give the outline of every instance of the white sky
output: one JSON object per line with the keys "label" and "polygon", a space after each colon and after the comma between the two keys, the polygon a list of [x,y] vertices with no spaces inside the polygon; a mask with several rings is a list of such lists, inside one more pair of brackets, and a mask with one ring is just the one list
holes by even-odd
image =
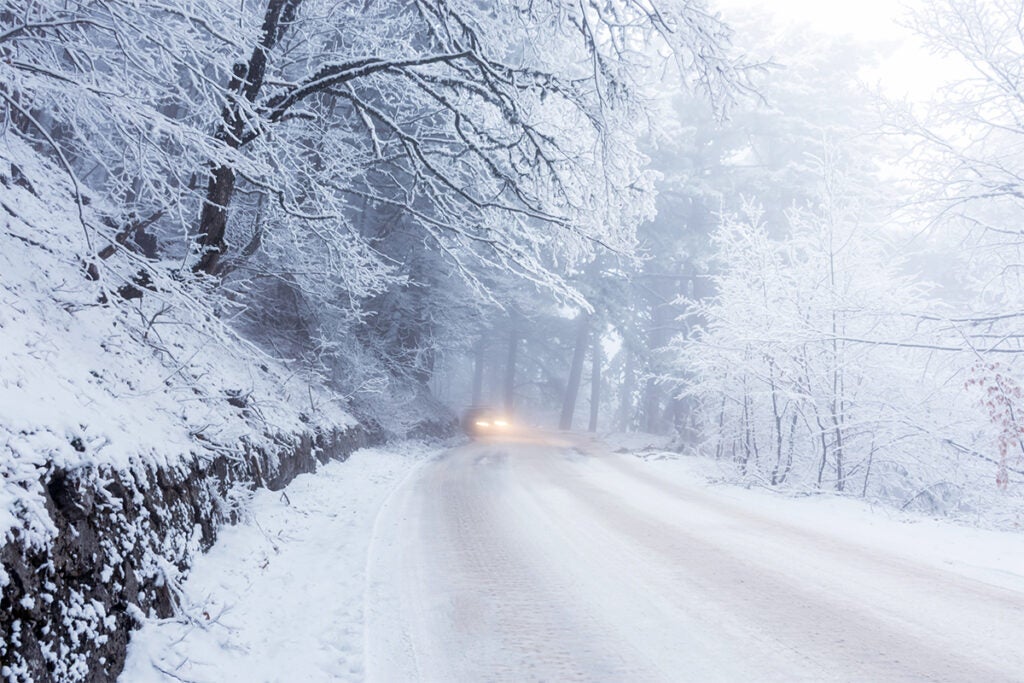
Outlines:
{"label": "white sky", "polygon": [[895,22],[902,14],[905,3],[897,0],[711,0],[712,6],[721,9],[726,18],[735,11],[750,8],[758,8],[776,15],[781,19],[807,23],[824,32],[836,34],[850,34],[870,40],[877,39],[897,38],[905,35],[905,30],[897,26]]}
{"label": "white sky", "polygon": [[[712,7],[721,11],[723,18],[727,21],[734,16],[741,16],[744,10],[757,9],[775,16],[781,25],[792,24],[804,24],[821,33],[836,35],[848,35],[866,43],[884,42],[895,46],[893,53],[886,58],[882,68],[864,74],[865,81],[871,84],[878,83],[888,95],[896,97],[906,96],[913,100],[926,100],[957,66],[930,54],[919,39],[910,31],[898,24],[908,7],[920,6],[925,0],[709,0]],[[737,43],[742,45],[742,36],[737,36]]]}

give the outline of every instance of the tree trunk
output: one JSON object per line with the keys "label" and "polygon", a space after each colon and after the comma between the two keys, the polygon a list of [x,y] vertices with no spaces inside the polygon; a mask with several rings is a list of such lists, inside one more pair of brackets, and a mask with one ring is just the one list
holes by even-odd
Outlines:
{"label": "tree trunk", "polygon": [[593,339],[592,352],[591,390],[590,403],[590,416],[588,428],[588,432],[596,432],[598,425],[601,389],[602,351],[600,334],[595,334]]}
{"label": "tree trunk", "polygon": [[194,268],[195,272],[204,272],[211,275],[217,274],[220,258],[226,249],[225,237],[228,214],[228,208],[234,193],[236,177],[232,169],[226,165],[215,169],[210,179],[200,218],[199,241],[202,251],[200,258]]}
{"label": "tree trunk", "polygon": [[654,378],[649,377],[645,383],[642,403],[643,417],[643,431],[650,433],[660,433],[660,388],[657,382]]}
{"label": "tree trunk", "polygon": [[589,315],[585,313],[580,313],[577,319],[577,332],[573,357],[570,369],[559,426],[563,430],[571,430],[576,402],[581,381],[584,361],[589,333]]}
{"label": "tree trunk", "polygon": [[[212,275],[218,272],[219,261],[226,249],[225,238],[229,207],[235,191],[236,175],[230,166],[222,165],[213,169],[201,213],[199,229],[199,243],[202,254],[192,270]],[[291,25],[301,0],[269,0],[265,14],[259,44],[255,46],[247,63],[236,63],[228,91],[239,95],[249,102],[255,102],[264,84],[269,55]],[[237,103],[230,102],[224,107],[215,137],[233,150],[242,147],[246,125]]]}
{"label": "tree trunk", "polygon": [[517,354],[519,339],[515,329],[514,320],[513,325],[510,331],[507,357],[506,361],[504,383],[504,408],[505,412],[510,414],[514,408],[516,370]]}
{"label": "tree trunk", "polygon": [[472,390],[472,405],[480,405],[482,400],[483,381],[484,377],[485,353],[486,348],[483,337],[477,343],[474,352],[474,370]]}
{"label": "tree trunk", "polygon": [[618,418],[616,422],[619,430],[623,432],[630,431],[634,409],[635,369],[635,362],[634,355],[627,349],[622,350],[626,354],[623,371],[623,379],[620,391]]}
{"label": "tree trunk", "polygon": [[485,367],[487,372],[485,397],[484,402],[488,407],[493,408],[497,407],[502,399],[503,385],[503,368],[500,344],[498,348],[489,348],[488,358]]}

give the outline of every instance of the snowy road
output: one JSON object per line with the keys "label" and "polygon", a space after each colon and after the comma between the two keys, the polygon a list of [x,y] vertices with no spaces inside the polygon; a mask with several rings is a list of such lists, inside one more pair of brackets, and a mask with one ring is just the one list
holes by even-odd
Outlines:
{"label": "snowy road", "polygon": [[855,540],[771,514],[771,506],[747,504],[683,480],[661,478],[643,461],[592,446],[537,435],[533,440],[473,443],[424,465],[391,495],[378,516],[368,552],[366,612],[366,678],[381,681],[601,680],[730,681],[997,681],[1024,680],[1024,586],[1016,572],[990,579]]}

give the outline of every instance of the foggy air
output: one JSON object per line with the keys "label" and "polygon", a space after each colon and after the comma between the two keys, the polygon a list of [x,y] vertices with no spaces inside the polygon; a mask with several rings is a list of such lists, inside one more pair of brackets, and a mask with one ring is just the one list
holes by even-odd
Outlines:
{"label": "foggy air", "polygon": [[1024,10],[1021,0],[776,0],[365,0],[3,0],[0,16],[0,673],[2,681],[912,681],[1020,681],[1024,616]]}

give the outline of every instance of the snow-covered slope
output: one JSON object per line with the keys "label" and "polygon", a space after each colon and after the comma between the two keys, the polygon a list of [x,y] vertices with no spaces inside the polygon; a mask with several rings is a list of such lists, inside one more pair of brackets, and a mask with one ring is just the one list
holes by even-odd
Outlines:
{"label": "snow-covered slope", "polygon": [[[121,248],[107,259],[96,259],[92,274],[77,254],[95,254],[113,242],[112,213],[90,201],[80,208],[63,173],[9,137],[0,150],[0,535],[3,539],[0,569],[0,674],[5,679],[99,680],[116,675],[136,606],[166,616],[173,608],[173,586],[197,549],[211,543],[219,522],[232,517],[228,496],[233,483],[282,485],[297,472],[313,470],[317,458],[342,457],[361,440],[356,424],[328,391],[233,335],[210,308],[219,298],[178,276],[179,264],[151,263]],[[135,279],[135,291],[122,290]]]}

